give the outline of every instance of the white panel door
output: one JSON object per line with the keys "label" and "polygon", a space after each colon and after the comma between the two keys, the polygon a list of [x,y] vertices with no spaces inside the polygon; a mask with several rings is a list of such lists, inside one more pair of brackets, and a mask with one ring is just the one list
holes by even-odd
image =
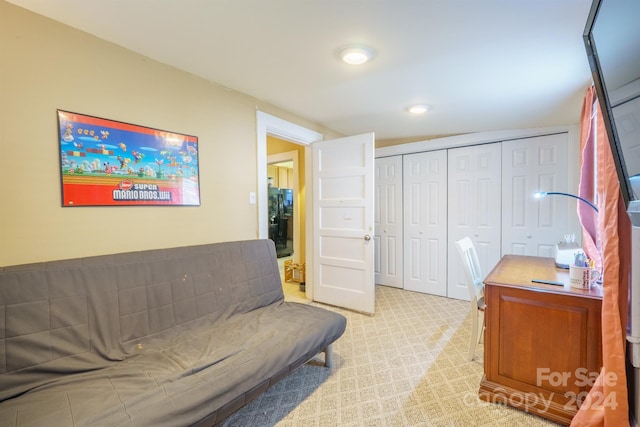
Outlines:
{"label": "white panel door", "polygon": [[476,248],[483,276],[486,276],[499,260],[501,256],[501,151],[500,142],[482,145],[449,149],[448,176],[448,274],[447,297],[469,300],[469,293],[462,263],[454,242],[466,236],[471,238]]}
{"label": "white panel door", "polygon": [[403,232],[402,219],[402,156],[393,156],[385,158],[379,158],[375,160],[374,234],[375,250],[375,283],[399,288],[403,288],[402,265],[402,237]]}
{"label": "white panel door", "polygon": [[313,202],[313,268],[314,300],[324,303],[373,314],[375,309],[373,218],[374,194],[374,135],[371,133],[312,144]]}
{"label": "white panel door", "polygon": [[445,296],[447,291],[447,150],[434,151],[407,155],[403,156],[404,242],[404,289],[437,295]]}
{"label": "white panel door", "polygon": [[555,245],[568,231],[569,206],[575,207],[575,200],[562,196],[549,196],[542,199],[536,199],[532,196],[539,191],[551,191],[568,192],[568,133],[551,135],[502,142],[503,208],[502,253],[511,254],[553,257]]}

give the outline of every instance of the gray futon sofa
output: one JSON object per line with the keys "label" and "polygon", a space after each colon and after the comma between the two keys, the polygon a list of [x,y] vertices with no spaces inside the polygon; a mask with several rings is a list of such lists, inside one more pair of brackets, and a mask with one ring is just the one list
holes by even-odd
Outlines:
{"label": "gray futon sofa", "polygon": [[215,425],[317,354],[326,350],[324,361],[330,363],[330,346],[345,331],[346,319],[337,313],[309,305],[285,302],[273,243],[269,240],[253,240],[99,256],[0,268],[0,426],[164,426]]}

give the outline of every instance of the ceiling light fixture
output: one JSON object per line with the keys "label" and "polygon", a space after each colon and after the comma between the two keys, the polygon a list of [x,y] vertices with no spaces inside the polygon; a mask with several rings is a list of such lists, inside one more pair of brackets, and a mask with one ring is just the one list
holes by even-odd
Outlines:
{"label": "ceiling light fixture", "polygon": [[373,50],[369,48],[360,46],[356,47],[354,46],[350,46],[340,50],[340,57],[342,61],[350,65],[359,65],[363,64],[367,62],[373,58]]}
{"label": "ceiling light fixture", "polygon": [[426,113],[429,109],[430,108],[426,105],[415,105],[408,108],[408,111],[413,114],[422,114]]}

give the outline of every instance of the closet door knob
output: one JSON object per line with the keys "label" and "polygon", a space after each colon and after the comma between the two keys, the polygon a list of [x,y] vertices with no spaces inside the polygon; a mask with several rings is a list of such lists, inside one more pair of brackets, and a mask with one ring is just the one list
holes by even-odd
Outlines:
{"label": "closet door knob", "polygon": [[367,235],[364,236],[364,240],[366,241],[370,241],[371,240],[371,236],[367,234]]}

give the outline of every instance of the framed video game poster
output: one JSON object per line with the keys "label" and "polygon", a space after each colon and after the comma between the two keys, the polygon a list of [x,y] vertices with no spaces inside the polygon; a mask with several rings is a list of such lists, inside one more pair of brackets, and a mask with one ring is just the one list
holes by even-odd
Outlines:
{"label": "framed video game poster", "polygon": [[153,205],[200,206],[198,143],[198,137],[60,110],[57,109],[62,191],[62,207],[87,206],[112,206]]}

